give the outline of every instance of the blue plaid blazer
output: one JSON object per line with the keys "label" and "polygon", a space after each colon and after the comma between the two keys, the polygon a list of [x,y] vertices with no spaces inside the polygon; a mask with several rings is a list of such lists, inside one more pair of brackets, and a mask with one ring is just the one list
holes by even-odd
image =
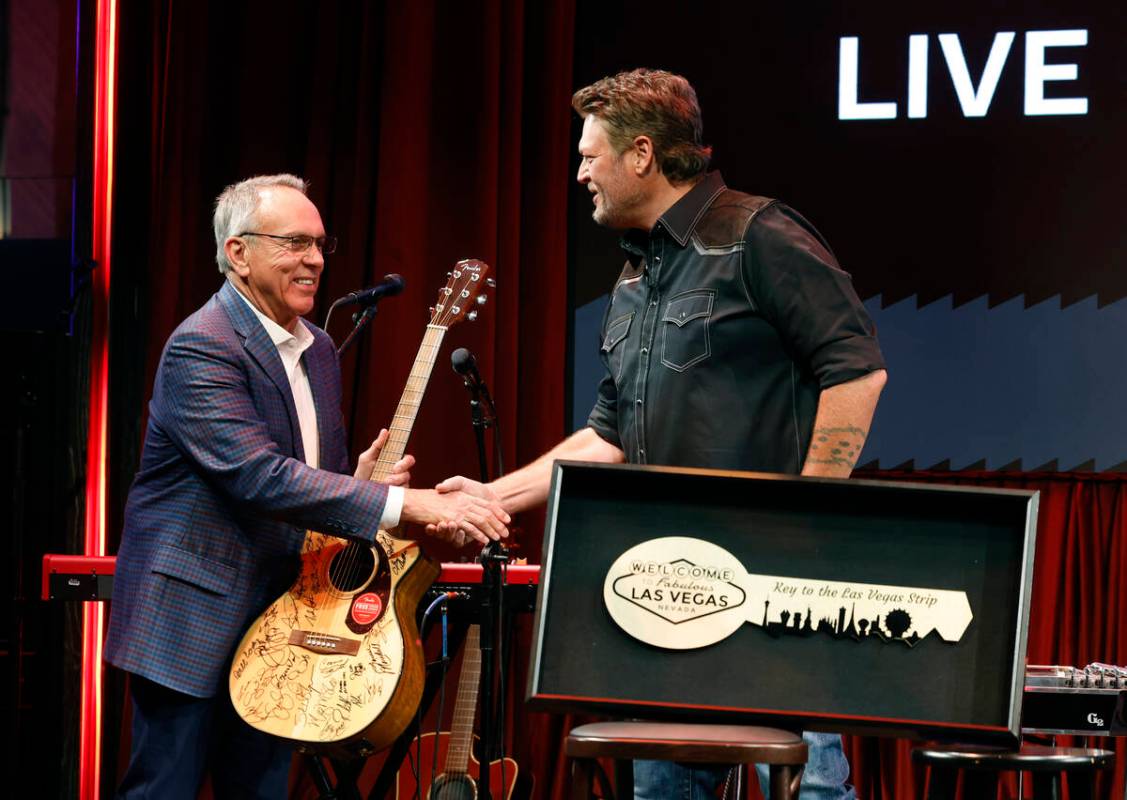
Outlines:
{"label": "blue plaid blazer", "polygon": [[165,346],[156,376],[140,469],[130,490],[116,568],[105,658],[109,663],[186,694],[212,697],[226,678],[228,660],[246,628],[297,577],[298,557],[306,529],[372,541],[387,497],[385,485],[351,478],[341,411],[341,382],[335,350],[327,334],[303,320],[316,339],[303,355],[316,408],[320,443],[320,471],[307,467],[292,392],[275,344],[232,285],[226,282],[220,291],[176,329]]}

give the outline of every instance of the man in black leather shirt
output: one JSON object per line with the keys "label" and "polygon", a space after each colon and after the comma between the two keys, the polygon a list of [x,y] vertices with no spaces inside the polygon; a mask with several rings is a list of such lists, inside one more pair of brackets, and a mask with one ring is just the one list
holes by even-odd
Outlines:
{"label": "man in black leather shirt", "polygon": [[[601,356],[606,369],[588,425],[524,468],[484,486],[458,476],[442,483],[439,491],[465,490],[500,502],[510,515],[546,500],[553,461],[560,459],[736,469],[848,478],[860,454],[886,375],[873,324],[825,241],[803,217],[780,202],[729,190],[718,173],[706,173],[711,150],[703,145],[700,111],[694,89],[684,78],[663,71],[637,70],[601,80],[573,95],[573,107],[584,119],[577,179],[591,191],[596,223],[622,231],[626,263],[614,289],[602,328]],[[636,798],[711,798],[726,769],[692,768],[661,762],[635,762]],[[837,735],[806,734],[810,754],[801,789],[803,798],[849,798],[848,767]]]}

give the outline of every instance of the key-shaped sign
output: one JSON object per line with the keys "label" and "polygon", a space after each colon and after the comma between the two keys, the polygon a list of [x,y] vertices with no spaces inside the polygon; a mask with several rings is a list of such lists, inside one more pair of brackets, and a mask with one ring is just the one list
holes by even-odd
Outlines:
{"label": "key-shaped sign", "polygon": [[747,621],[775,635],[805,635],[826,634],[839,638],[874,638],[913,644],[933,634],[950,643],[960,640],[973,617],[965,591],[958,591],[747,573],[743,564],[729,552],[706,540],[688,537],[666,537],[646,541],[627,550],[611,565],[604,582],[604,601],[612,618],[628,634],[648,644],[668,649],[689,649],[707,646],[729,637]]}

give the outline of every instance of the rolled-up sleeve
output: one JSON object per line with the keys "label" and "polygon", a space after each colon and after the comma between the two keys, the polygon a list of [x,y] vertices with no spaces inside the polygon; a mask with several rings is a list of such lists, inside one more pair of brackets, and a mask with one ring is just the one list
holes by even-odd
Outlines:
{"label": "rolled-up sleeve", "polygon": [[743,268],[754,298],[764,316],[774,324],[799,361],[808,365],[822,390],[886,367],[876,337],[875,326],[853,288],[851,276],[839,268],[833,254],[817,232],[800,214],[782,204],[775,203],[755,217],[746,231]]}

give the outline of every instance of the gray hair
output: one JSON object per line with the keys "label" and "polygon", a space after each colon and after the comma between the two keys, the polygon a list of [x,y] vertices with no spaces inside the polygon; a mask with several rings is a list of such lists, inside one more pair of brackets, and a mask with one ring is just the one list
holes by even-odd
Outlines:
{"label": "gray hair", "polygon": [[225,254],[225,242],[229,237],[237,235],[256,223],[256,213],[260,204],[262,189],[277,186],[292,188],[306,194],[309,182],[291,174],[283,173],[252,177],[226,187],[216,200],[213,218],[213,225],[216,244],[216,260],[220,273],[226,275],[232,268]]}

